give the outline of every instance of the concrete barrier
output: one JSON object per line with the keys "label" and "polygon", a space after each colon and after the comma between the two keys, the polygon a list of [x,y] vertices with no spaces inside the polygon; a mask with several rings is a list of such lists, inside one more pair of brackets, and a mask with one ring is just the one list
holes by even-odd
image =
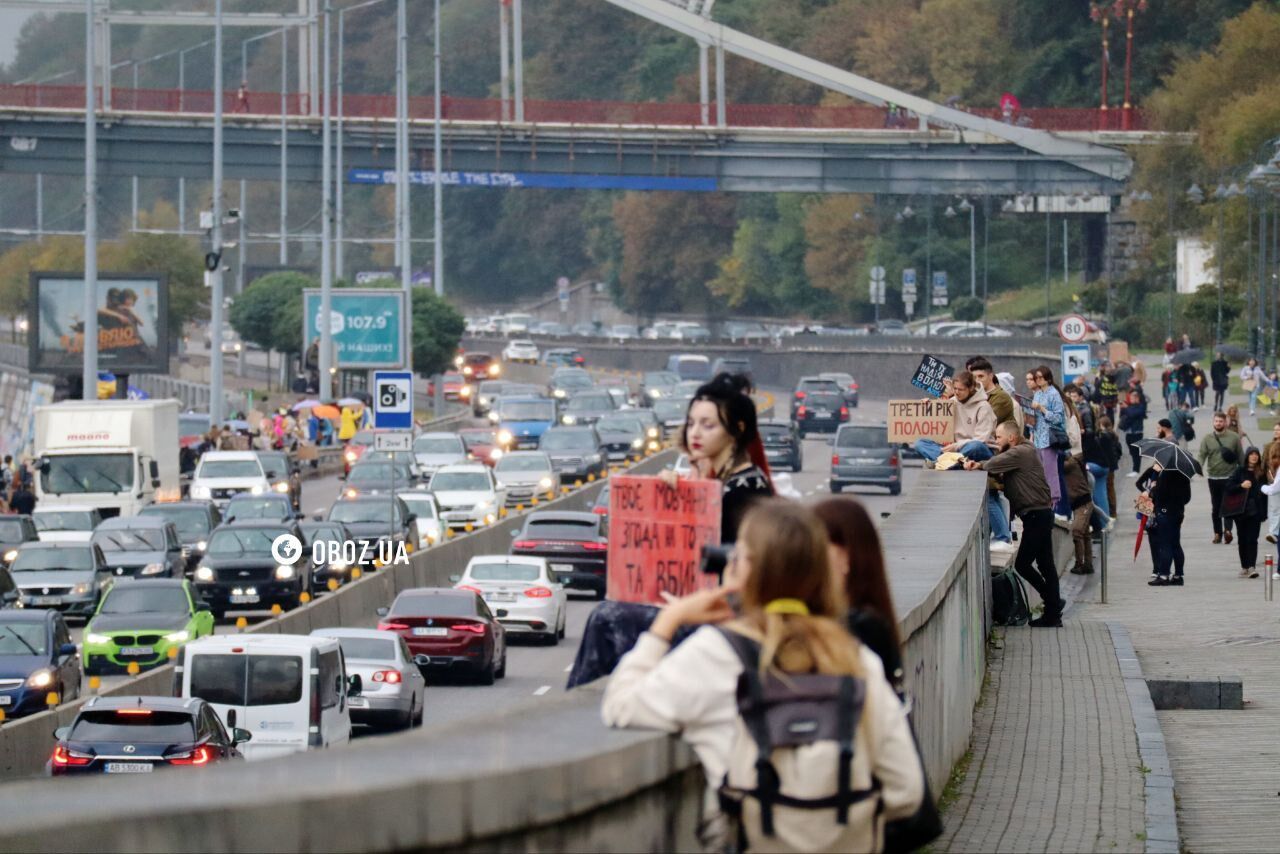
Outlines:
{"label": "concrete barrier", "polygon": [[[109,788],[89,780],[40,781],[6,788],[0,802],[0,850],[333,851],[625,850],[644,851],[694,850],[703,777],[691,752],[675,738],[655,732],[606,730],[599,722],[600,684],[481,717],[247,767],[216,767],[201,773],[117,780]],[[973,711],[985,674],[984,646],[990,623],[985,477],[977,473],[926,473],[882,528],[894,596],[901,619],[907,676],[923,758],[935,791],[940,791],[953,764],[967,750]],[[501,525],[432,550],[399,571],[419,580],[445,570],[427,559],[452,546],[450,565],[502,537]],[[386,572],[350,585],[351,601],[371,604],[397,574]],[[324,612],[323,600],[276,622],[313,620]]]}

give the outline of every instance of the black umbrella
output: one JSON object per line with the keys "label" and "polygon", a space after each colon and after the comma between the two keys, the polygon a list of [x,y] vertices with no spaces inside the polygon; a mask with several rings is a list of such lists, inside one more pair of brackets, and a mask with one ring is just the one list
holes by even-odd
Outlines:
{"label": "black umbrella", "polygon": [[1203,475],[1201,465],[1190,453],[1173,442],[1161,439],[1142,439],[1137,444],[1140,455],[1151,458],[1165,470],[1177,471],[1190,479],[1197,475]]}
{"label": "black umbrella", "polygon": [[1252,355],[1247,349],[1238,345],[1230,344],[1220,344],[1214,348],[1214,352],[1223,354],[1226,358],[1233,359],[1246,359]]}
{"label": "black umbrella", "polygon": [[1201,360],[1204,356],[1203,351],[1197,348],[1190,348],[1188,349],[1180,350],[1175,353],[1172,358],[1172,363],[1176,365],[1182,365]]}
{"label": "black umbrella", "polygon": [[351,392],[350,391],[350,396],[363,402],[367,406],[372,406],[372,397],[369,392],[362,390],[356,390]]}

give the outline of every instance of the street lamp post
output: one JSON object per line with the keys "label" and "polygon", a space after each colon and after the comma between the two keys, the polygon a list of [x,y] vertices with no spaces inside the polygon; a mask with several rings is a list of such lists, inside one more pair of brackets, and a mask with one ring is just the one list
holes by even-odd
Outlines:
{"label": "street lamp post", "polygon": [[213,74],[214,78],[214,105],[211,251],[215,259],[211,273],[211,322],[210,395],[210,423],[216,427],[222,423],[224,409],[223,388],[223,358],[222,349],[224,281],[221,257],[223,250],[222,230],[223,158],[223,29],[222,24],[223,0],[215,0],[215,22]]}
{"label": "street lamp post", "polygon": [[83,306],[83,369],[82,396],[84,400],[97,400],[98,336],[97,309],[97,236],[96,203],[97,181],[95,63],[94,0],[86,0],[85,107],[84,222],[85,226],[84,243],[85,288]]}
{"label": "street lamp post", "polygon": [[333,225],[331,111],[330,85],[331,77],[331,3],[326,0],[322,15],[323,37],[323,55],[321,88],[322,102],[322,186],[321,294],[318,364],[319,373],[318,388],[320,400],[327,400],[332,394],[332,369],[331,294],[333,281],[332,258],[332,229]]}
{"label": "street lamp post", "polygon": [[[975,207],[966,197],[958,206],[958,211],[969,213],[970,225],[970,298],[976,298],[976,240]],[[945,215],[949,218],[956,216],[956,210],[949,206]]]}

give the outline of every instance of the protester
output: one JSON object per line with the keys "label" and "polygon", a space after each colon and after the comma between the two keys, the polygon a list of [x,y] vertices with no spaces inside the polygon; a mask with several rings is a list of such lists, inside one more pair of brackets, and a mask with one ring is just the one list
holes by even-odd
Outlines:
{"label": "protester", "polygon": [[1258,578],[1258,573],[1256,569],[1259,535],[1262,522],[1267,518],[1267,496],[1262,492],[1267,476],[1261,452],[1252,446],[1246,452],[1242,462],[1230,479],[1231,490],[1243,491],[1245,497],[1242,511],[1233,517],[1241,568],[1239,578]]}
{"label": "protester", "polygon": [[1143,437],[1145,420],[1147,416],[1147,400],[1144,390],[1132,377],[1126,394],[1124,403],[1119,409],[1120,415],[1119,426],[1125,435],[1125,439],[1132,461],[1132,470],[1128,477],[1138,477],[1141,464],[1137,444]]}
{"label": "protester", "polygon": [[969,359],[966,363],[966,370],[970,372],[978,385],[986,394],[987,401],[996,417],[997,424],[1016,420],[1016,407],[1012,398],[998,383],[992,364],[985,358],[980,356]]}
{"label": "protester", "polygon": [[1178,382],[1177,404],[1188,403],[1194,405],[1195,389],[1195,369],[1192,363],[1184,362],[1175,371]]}
{"label": "protester", "polygon": [[1216,544],[1223,542],[1229,544],[1233,541],[1231,517],[1221,517],[1222,499],[1231,478],[1242,460],[1243,454],[1239,435],[1229,429],[1226,413],[1216,412],[1213,419],[1213,432],[1203,438],[1199,447],[1198,457],[1209,486],[1211,502],[1211,516],[1214,534],[1212,542]]}
{"label": "protester", "polygon": [[988,444],[993,440],[997,417],[988,400],[986,391],[977,383],[970,371],[960,371],[952,377],[952,396],[956,403],[956,414],[954,440],[944,446],[931,439],[918,439],[914,446],[917,453],[930,463],[935,462],[942,453],[958,452],[969,459],[987,459],[991,455]]}
{"label": "protester", "polygon": [[[1267,483],[1261,488],[1268,499],[1267,504],[1268,517],[1267,522],[1267,538],[1270,543],[1280,543],[1280,449],[1276,449],[1268,454],[1266,464],[1268,475]],[[1273,569],[1273,580],[1280,580],[1280,545],[1277,545],[1277,561]]]}
{"label": "protester", "polygon": [[1164,353],[1163,362],[1166,367],[1172,364],[1172,359],[1178,349],[1172,338],[1167,338],[1164,347]]}
{"label": "protester", "polygon": [[1051,506],[1057,509],[1064,494],[1060,474],[1060,449],[1053,447],[1054,434],[1053,427],[1066,431],[1066,416],[1065,405],[1061,392],[1054,381],[1052,370],[1047,366],[1041,365],[1033,372],[1036,388],[1031,407],[1037,418],[1032,433],[1032,442],[1040,459],[1051,494]]}
{"label": "protester", "polygon": [[1280,449],[1280,420],[1273,427],[1273,438],[1267,444],[1263,450],[1263,458],[1264,462],[1268,462],[1276,449]]}
{"label": "protester", "polygon": [[1230,365],[1223,353],[1219,351],[1210,367],[1210,373],[1211,385],[1214,392],[1213,405],[1214,411],[1222,410],[1225,403],[1225,395],[1229,387]]}
{"label": "protester", "polygon": [[[1015,404],[1012,397],[996,379],[996,375],[989,361],[981,356],[972,358],[966,362],[967,368],[988,395],[988,402],[996,416],[997,424],[1008,423],[1016,424],[1020,434],[1023,428],[1020,419],[1022,412],[1021,406]],[[1013,551],[1012,536],[1007,512],[1001,497],[1001,486],[998,478],[989,477],[987,500],[992,552]]]}
{"label": "protester", "polygon": [[[1124,452],[1119,438],[1116,434],[1112,420],[1106,416],[1099,418],[1099,439],[1107,451],[1106,457],[1108,458],[1105,490],[1106,506],[1105,512],[1114,519],[1119,513],[1115,489],[1115,475],[1124,457]],[[1095,503],[1098,502],[1098,494],[1095,490]]]}
{"label": "protester", "polygon": [[338,439],[340,443],[346,443],[356,434],[357,430],[356,412],[350,407],[345,406],[341,408],[340,417],[340,424],[338,434]]}
{"label": "protester", "polygon": [[1240,375],[1242,390],[1248,394],[1250,415],[1255,415],[1258,395],[1263,391],[1267,381],[1266,374],[1259,365],[1257,359],[1250,358],[1241,369]]}
{"label": "protester", "polygon": [[[680,734],[700,758],[709,784],[704,816],[704,848],[715,851],[739,843],[737,822],[726,821],[719,796],[722,783],[738,785],[758,767],[753,744],[743,738],[738,699],[745,647],[760,658],[756,678],[813,673],[853,677],[862,683],[863,710],[852,734],[851,788],[861,791],[878,783],[878,793],[850,808],[845,825],[836,822],[836,810],[773,809],[773,839],[764,840],[755,809],[742,810],[741,828],[748,848],[806,851],[880,851],[883,822],[912,815],[920,805],[925,783],[903,707],[886,679],[878,656],[849,635],[842,624],[846,605],[828,564],[828,541],[822,525],[807,508],[781,501],[767,501],[748,512],[722,587],[693,594],[665,605],[650,628],[619,664],[605,691],[601,713],[609,726],[650,728]],[[817,795],[833,772],[823,755],[781,766],[780,776],[799,782],[812,780],[807,790]],[[698,627],[687,640],[671,651],[672,638],[682,626]],[[736,617],[729,595],[741,591],[741,617]]]}
{"label": "protester", "polygon": [[1100,407],[1087,401],[1079,394],[1068,389],[1068,393],[1075,408],[1080,426],[1083,465],[1087,474],[1086,479],[1092,481],[1090,485],[1091,502],[1099,518],[1097,529],[1107,528],[1111,524],[1110,505],[1106,496],[1107,479],[1110,472],[1110,447],[1104,444],[1099,428],[1100,421],[1107,416],[1099,413]]}
{"label": "protester", "polygon": [[1195,434],[1193,426],[1194,420],[1191,403],[1184,399],[1177,407],[1170,411],[1168,418],[1172,433],[1172,439],[1181,447],[1186,448],[1188,442],[1194,439]]}
{"label": "protester", "polygon": [[1100,367],[1097,381],[1095,387],[1094,398],[1109,416],[1113,416],[1118,403],[1119,391],[1115,369],[1109,365],[1105,364]]}
{"label": "protester", "polygon": [[1146,532],[1149,540],[1153,564],[1153,574],[1148,586],[1183,586],[1185,555],[1180,540],[1186,505],[1190,501],[1191,489],[1189,478],[1177,471],[1164,469],[1154,463],[1136,482],[1137,489],[1151,498],[1152,512],[1146,524]]}
{"label": "protester", "polygon": [[1196,411],[1203,407],[1204,403],[1205,395],[1208,385],[1208,380],[1203,369],[1200,366],[1198,362],[1193,362],[1193,407]]}
{"label": "protester", "polygon": [[998,453],[984,462],[968,461],[965,468],[972,470],[980,469],[1001,476],[1012,513],[1022,519],[1023,527],[1014,568],[1040,595],[1044,603],[1044,615],[1030,623],[1036,627],[1059,627],[1065,604],[1060,596],[1057,569],[1054,561],[1052,541],[1053,524],[1052,497],[1038,450],[1026,443],[1015,426],[1006,422],[998,427],[996,437]]}
{"label": "protester", "polygon": [[1184,332],[1181,338],[1181,341],[1179,345],[1179,350],[1185,351],[1193,348],[1192,342],[1188,334]]}

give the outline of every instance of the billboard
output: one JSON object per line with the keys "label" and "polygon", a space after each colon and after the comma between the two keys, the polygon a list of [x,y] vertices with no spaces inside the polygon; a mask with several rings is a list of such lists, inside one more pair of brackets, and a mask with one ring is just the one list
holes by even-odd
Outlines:
{"label": "billboard", "polygon": [[[330,327],[337,354],[337,367],[341,369],[408,368],[409,360],[406,351],[408,316],[405,291],[397,289],[371,288],[366,289],[340,288],[331,291],[331,308]],[[321,295],[319,289],[306,289],[304,293],[304,318],[303,341],[304,352],[309,352],[311,346],[320,336],[320,309]]]}
{"label": "billboard", "polygon": [[[99,274],[97,285],[98,363],[100,370],[121,374],[140,373],[168,374],[169,368],[168,305],[167,278],[162,274],[140,273],[136,274]],[[33,373],[68,375],[83,372],[85,280],[82,273],[31,272],[29,370]]]}

